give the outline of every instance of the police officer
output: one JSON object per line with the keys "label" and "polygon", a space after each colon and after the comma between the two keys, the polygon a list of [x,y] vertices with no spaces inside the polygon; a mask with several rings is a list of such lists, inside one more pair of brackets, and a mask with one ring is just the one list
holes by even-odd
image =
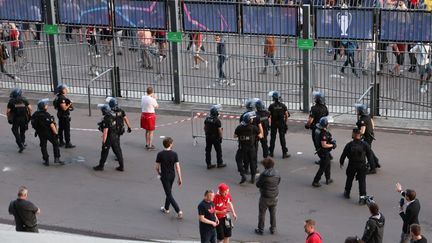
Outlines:
{"label": "police officer", "polygon": [[99,127],[99,130],[103,133],[102,138],[102,148],[100,161],[98,166],[92,167],[96,171],[103,171],[105,163],[109,153],[109,150],[111,147],[118,160],[119,166],[115,169],[119,171],[124,171],[124,166],[122,152],[120,145],[119,134],[117,130],[116,120],[114,115],[111,110],[109,105],[105,104],[99,104],[98,107],[102,110],[103,117],[102,122],[98,123]]}
{"label": "police officer", "polygon": [[373,159],[372,152],[370,146],[365,142],[361,140],[361,134],[360,129],[354,127],[352,134],[353,141],[350,142],[346,145],[340,158],[340,166],[342,170],[345,160],[348,156],[349,162],[346,172],[347,177],[345,186],[344,197],[348,199],[350,198],[350,193],[352,186],[352,184],[355,177],[358,180],[359,186],[359,194],[360,198],[359,203],[364,205],[366,202],[363,196],[366,196],[366,178],[367,168],[366,157],[370,164]]}
{"label": "police officer", "polygon": [[[305,128],[307,129],[311,129],[312,139],[314,145],[314,147],[316,143],[315,140],[315,131],[317,128],[316,126],[322,117],[328,116],[328,110],[325,104],[325,100],[323,95],[322,93],[318,91],[319,92],[313,92],[313,93],[315,104],[311,107],[309,116],[306,125],[305,123]],[[316,146],[314,150],[317,150]],[[319,164],[319,161],[315,163]]]}
{"label": "police officer", "polygon": [[116,121],[117,129],[119,136],[123,135],[125,131],[124,125],[126,122],[127,127],[128,127],[126,132],[131,133],[132,129],[128,118],[126,115],[125,111],[118,106],[118,101],[116,98],[112,97],[108,97],[106,100],[114,116]]}
{"label": "police officer", "polygon": [[236,155],[236,161],[238,170],[241,176],[240,185],[246,181],[246,176],[245,165],[249,165],[251,172],[251,183],[255,183],[255,179],[257,164],[256,139],[259,138],[260,139],[264,136],[260,132],[257,126],[252,124],[255,117],[254,112],[250,112],[243,115],[243,119],[236,129],[233,136],[238,138],[238,149]]}
{"label": "police officer", "polygon": [[211,169],[216,167],[216,166],[211,164],[211,152],[213,146],[216,153],[217,162],[217,168],[222,168],[227,166],[223,162],[221,145],[223,137],[223,130],[219,116],[219,111],[222,107],[219,105],[215,105],[211,107],[209,114],[206,118],[204,122],[204,130],[206,138],[205,158],[206,166],[207,164],[207,169]]}
{"label": "police officer", "polygon": [[[257,115],[256,110],[256,102],[260,100],[257,98],[253,98],[248,100],[247,100],[245,104],[246,110],[240,117],[240,124],[243,120],[243,116],[250,112],[254,112],[249,114],[254,114],[253,117],[252,124],[258,128],[261,134],[263,134],[263,128],[261,123],[260,122],[260,117]],[[244,165],[245,170],[245,174],[249,174],[249,169],[250,165],[246,162]],[[258,147],[259,139],[256,139],[255,141],[256,153],[256,157],[258,157]],[[259,172],[257,168],[256,172],[259,173]]]}
{"label": "police officer", "polygon": [[288,118],[290,115],[286,106],[286,105],[281,102],[281,97],[279,91],[272,91],[271,96],[274,102],[269,106],[268,110],[270,113],[270,123],[271,129],[270,136],[271,134],[269,153],[270,157],[274,157],[274,152],[276,137],[276,133],[279,132],[279,138],[283,153],[282,158],[288,158],[291,156],[288,152],[288,148],[286,146],[285,134],[286,134],[288,129],[287,122]]}
{"label": "police officer", "polygon": [[14,88],[10,94],[10,99],[7,105],[7,115],[8,121],[12,126],[12,132],[15,137],[16,142],[19,148],[19,153],[22,153],[26,146],[25,141],[25,133],[28,128],[28,123],[30,119],[32,111],[32,108],[28,101],[22,96],[22,90],[19,88]]}
{"label": "police officer", "polygon": [[320,159],[320,166],[318,172],[317,172],[312,184],[313,187],[321,187],[320,181],[323,174],[325,174],[326,182],[327,185],[331,184],[333,181],[331,178],[331,163],[330,161],[331,155],[330,151],[336,148],[336,140],[332,138],[331,133],[327,130],[328,126],[328,120],[326,117],[322,117],[317,125],[317,128],[315,132],[315,142],[316,142],[315,146],[317,149],[317,153]]}
{"label": "police officer", "polygon": [[[372,149],[372,141],[375,140],[374,133],[374,124],[373,120],[368,113],[366,105],[362,104],[358,104],[360,105],[356,105],[356,108],[358,120],[356,124],[361,133],[363,139]],[[376,156],[374,152],[372,150],[373,161],[369,161],[369,165],[370,169],[367,174],[376,174],[376,168],[380,168],[379,160]]]}
{"label": "police officer", "polygon": [[257,117],[259,117],[260,124],[263,130],[263,138],[258,141],[260,141],[263,153],[263,158],[267,158],[269,154],[268,141],[267,142],[268,133],[270,129],[270,114],[267,110],[265,105],[263,101],[259,100],[257,100],[255,104]]}
{"label": "police officer", "polygon": [[71,119],[70,115],[70,111],[73,111],[72,101],[68,98],[66,96],[68,92],[68,86],[64,84],[59,84],[57,87],[57,92],[56,97],[53,103],[55,109],[57,109],[57,115],[59,123],[59,146],[67,148],[73,148],[76,146],[70,143],[70,123]]}
{"label": "police officer", "polygon": [[47,150],[47,140],[51,143],[53,147],[54,157],[54,163],[62,165],[65,163],[60,160],[60,154],[58,137],[58,133],[54,117],[47,112],[49,99],[45,98],[37,102],[37,110],[31,117],[31,122],[32,126],[35,130],[35,136],[39,137],[42,156],[45,166],[49,166],[49,156]]}

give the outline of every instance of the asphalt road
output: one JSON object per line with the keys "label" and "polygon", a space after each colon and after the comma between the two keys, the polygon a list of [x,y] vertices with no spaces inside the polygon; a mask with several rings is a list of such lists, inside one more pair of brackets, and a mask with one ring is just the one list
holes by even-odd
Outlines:
{"label": "asphalt road", "polygon": [[[345,172],[339,168],[337,161],[344,144],[350,140],[350,130],[335,128],[331,130],[340,145],[333,154],[332,173],[335,183],[318,189],[311,187],[312,179],[318,168],[313,162],[316,158],[313,152],[309,131],[304,130],[301,124],[292,123],[287,137],[291,158],[282,161],[280,147],[275,152],[276,166],[282,177],[277,215],[278,223],[278,234],[270,235],[267,230],[264,236],[257,236],[252,232],[256,226],[259,194],[257,188],[250,184],[238,185],[239,178],[234,161],[236,143],[228,141],[223,142],[224,160],[229,167],[207,171],[204,162],[204,140],[199,140],[198,146],[193,146],[191,135],[191,124],[187,121],[170,125],[165,125],[186,117],[158,116],[158,127],[155,136],[155,144],[158,150],[162,148],[160,136],[172,136],[174,140],[174,150],[178,152],[183,171],[184,185],[180,188],[174,186],[173,193],[184,213],[184,220],[178,221],[173,213],[164,216],[158,211],[164,200],[162,187],[153,170],[153,166],[157,151],[145,151],[144,146],[144,131],[136,130],[122,137],[122,146],[125,159],[125,173],[116,172],[114,157],[110,155],[104,172],[95,172],[90,168],[98,163],[100,153],[101,133],[95,130],[100,118],[95,110],[93,117],[88,117],[85,110],[77,109],[72,115],[72,142],[78,146],[71,150],[61,149],[62,157],[68,165],[43,167],[37,139],[33,137],[32,129],[28,132],[27,147],[23,154],[18,154],[10,128],[4,117],[0,117],[0,170],[0,218],[11,219],[7,211],[9,201],[15,199],[18,186],[25,185],[30,189],[30,199],[43,210],[39,217],[40,224],[98,232],[143,239],[199,239],[198,227],[197,206],[205,189],[216,189],[218,183],[223,182],[229,184],[239,218],[235,224],[233,239],[240,241],[271,242],[304,242],[303,221],[308,218],[314,218],[325,242],[341,242],[349,235],[361,235],[369,213],[367,207],[357,205],[357,183],[353,187],[351,200],[342,199],[345,177]],[[414,188],[422,204],[420,218],[426,237],[431,239],[432,211],[429,203],[432,199],[429,186],[432,182],[430,162],[432,137],[379,132],[374,147],[383,167],[377,175],[367,176],[368,195],[374,195],[386,219],[384,243],[398,242],[402,224],[397,207],[400,197],[394,190],[395,182],[400,181],[405,188]],[[134,127],[139,127],[139,113],[127,113]],[[3,115],[5,110],[2,102],[0,111]],[[267,218],[266,231],[269,226]]]}

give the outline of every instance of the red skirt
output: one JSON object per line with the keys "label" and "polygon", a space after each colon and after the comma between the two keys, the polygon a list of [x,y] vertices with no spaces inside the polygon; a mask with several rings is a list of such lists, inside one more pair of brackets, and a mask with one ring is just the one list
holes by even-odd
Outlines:
{"label": "red skirt", "polygon": [[149,131],[154,131],[155,129],[156,120],[156,116],[155,113],[148,113],[142,112],[141,117],[141,128],[142,128]]}

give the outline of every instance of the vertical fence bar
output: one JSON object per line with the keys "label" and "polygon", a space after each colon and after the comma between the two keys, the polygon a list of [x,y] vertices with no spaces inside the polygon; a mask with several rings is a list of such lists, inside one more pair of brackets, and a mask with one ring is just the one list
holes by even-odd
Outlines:
{"label": "vertical fence bar", "polygon": [[[50,50],[49,55],[50,53],[51,68],[53,84],[53,88],[54,92],[60,80],[59,79],[60,76],[59,71],[59,63],[57,62],[58,46],[58,39],[57,35],[48,35],[48,42]],[[56,24],[55,0],[50,0],[48,1],[47,2],[47,24]]]}
{"label": "vertical fence bar", "polygon": [[[309,101],[310,96],[311,74],[312,69],[311,68],[311,62],[312,58],[311,54],[311,50],[304,50],[303,53],[303,111],[305,112],[309,112],[310,100]],[[307,5],[302,5],[303,13],[303,38],[308,39],[310,38],[311,27],[310,22],[310,13],[311,7],[308,3]]]}
{"label": "vertical fence bar", "polygon": [[[181,78],[180,80],[181,75],[180,62],[179,64],[180,56],[180,45],[176,42],[171,42],[172,58],[171,57],[172,63],[172,74],[174,90],[174,103],[178,104],[181,102],[183,93],[182,90],[183,84]],[[179,18],[178,20],[179,12],[179,0],[168,1],[169,12],[171,32],[175,32],[179,31]]]}

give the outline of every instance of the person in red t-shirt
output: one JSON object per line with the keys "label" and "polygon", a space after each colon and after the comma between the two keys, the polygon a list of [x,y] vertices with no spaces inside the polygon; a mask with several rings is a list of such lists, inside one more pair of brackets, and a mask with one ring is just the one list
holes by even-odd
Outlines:
{"label": "person in red t-shirt", "polygon": [[20,34],[18,30],[17,29],[16,25],[13,23],[11,23],[9,24],[11,28],[10,32],[10,36],[12,51],[13,62],[15,63],[17,62],[17,58],[19,47],[19,36]]}
{"label": "person in red t-shirt", "polygon": [[213,202],[214,202],[216,215],[219,221],[219,223],[216,228],[218,241],[222,241],[225,243],[229,243],[229,238],[232,234],[232,224],[230,214],[231,213],[235,221],[237,218],[232,202],[232,198],[229,192],[229,186],[224,183],[220,183],[218,187],[218,192],[215,196]]}
{"label": "person in red t-shirt", "polygon": [[311,219],[309,219],[305,221],[304,229],[307,234],[306,243],[322,243],[322,239],[320,234],[316,231],[315,230],[315,221]]}
{"label": "person in red t-shirt", "polygon": [[396,63],[393,69],[393,74],[397,76],[400,76],[400,69],[401,67],[404,63],[404,57],[407,47],[407,45],[405,44],[393,44],[392,48],[393,50],[393,52],[396,58]]}

